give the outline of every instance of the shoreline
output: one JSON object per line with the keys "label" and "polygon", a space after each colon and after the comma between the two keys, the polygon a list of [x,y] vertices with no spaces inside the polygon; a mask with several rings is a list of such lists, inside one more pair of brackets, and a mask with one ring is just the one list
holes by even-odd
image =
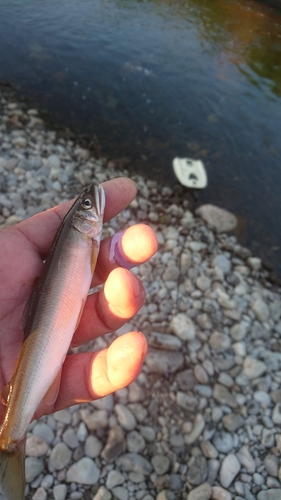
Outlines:
{"label": "shoreline", "polygon": [[[159,240],[159,253],[148,262],[132,271],[140,276],[147,293],[147,302],[135,317],[120,330],[94,342],[94,350],[105,348],[116,336],[133,329],[142,330],[148,339],[149,353],[137,381],[115,394],[89,404],[79,405],[34,422],[30,425],[27,446],[27,498],[64,500],[71,499],[101,500],[134,498],[138,500],[209,500],[281,500],[281,428],[281,341],[281,301],[280,288],[268,281],[269,275],[258,260],[232,236],[216,233],[191,211],[191,201],[183,199],[170,188],[134,175],[138,190],[137,198],[131,205],[105,227],[105,233],[111,234],[136,222],[146,222],[154,228]],[[90,151],[47,127],[38,112],[17,101],[5,101],[0,89],[1,114],[0,121],[0,173],[2,177],[0,199],[0,225],[14,223],[72,197],[95,177],[99,182],[122,175],[129,176],[129,171],[118,169],[113,163],[93,159]]]}

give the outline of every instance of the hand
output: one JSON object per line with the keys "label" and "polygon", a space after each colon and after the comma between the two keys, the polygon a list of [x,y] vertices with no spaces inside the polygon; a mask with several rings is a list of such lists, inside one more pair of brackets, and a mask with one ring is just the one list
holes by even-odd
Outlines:
{"label": "hand", "polygon": [[[12,376],[23,339],[23,333],[20,326],[25,304],[33,288],[35,280],[41,273],[43,264],[57,230],[64,216],[73,202],[66,202],[52,209],[30,218],[12,227],[0,231],[0,250],[1,254],[0,269],[0,391],[8,383]],[[102,397],[131,383],[139,374],[147,349],[145,337],[139,332],[131,332],[116,339],[109,348],[93,353],[80,353],[67,356],[63,366],[60,389],[56,402],[49,406],[41,404],[36,413],[36,417],[82,402],[90,401]],[[74,335],[72,345],[78,346],[108,332],[116,330],[135,314],[143,304],[145,299],[145,292],[139,279],[127,270],[119,267],[109,261],[110,237],[102,241],[98,261],[93,279],[92,287],[104,283],[104,289],[88,297],[80,323]],[[152,229],[143,224],[127,229],[122,238],[122,248],[127,258],[137,265],[149,259],[157,250],[157,241]],[[120,178],[103,183],[106,195],[105,222],[115,216],[133,200],[136,194],[135,184],[128,179]],[[3,417],[5,409],[0,403],[0,422]]]}

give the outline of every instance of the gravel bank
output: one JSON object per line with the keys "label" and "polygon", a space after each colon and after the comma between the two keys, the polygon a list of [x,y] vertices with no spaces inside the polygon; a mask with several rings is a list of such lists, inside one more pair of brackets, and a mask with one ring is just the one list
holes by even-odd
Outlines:
{"label": "gravel bank", "polygon": [[[191,500],[281,500],[281,470],[280,466],[281,438],[281,312],[280,291],[269,282],[259,260],[238,244],[235,237],[215,233],[204,222],[189,211],[188,201],[179,199],[171,189],[136,175],[134,179],[139,189],[138,198],[104,229],[107,234],[141,221],[146,221],[157,231],[160,252],[150,261],[133,271],[140,276],[147,292],[147,302],[131,323],[120,330],[95,342],[94,349],[104,348],[117,336],[132,329],[141,329],[147,336],[150,350],[142,372],[135,383],[113,395],[96,402],[73,407],[31,423],[27,443],[27,498],[65,500],[107,500],[111,499],[162,500],[186,499]],[[0,94],[0,225],[10,225],[72,197],[95,177],[99,182],[128,173],[94,160],[88,151],[46,129],[37,112]]]}

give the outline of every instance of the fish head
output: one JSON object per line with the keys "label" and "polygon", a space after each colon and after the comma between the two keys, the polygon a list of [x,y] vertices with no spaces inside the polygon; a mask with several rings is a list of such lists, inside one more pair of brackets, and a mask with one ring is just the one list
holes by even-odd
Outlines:
{"label": "fish head", "polygon": [[93,239],[98,238],[101,234],[103,221],[103,217],[105,205],[105,193],[103,188],[98,183],[94,182],[85,188],[75,203],[76,207],[73,217],[72,224],[75,229],[85,237]]}

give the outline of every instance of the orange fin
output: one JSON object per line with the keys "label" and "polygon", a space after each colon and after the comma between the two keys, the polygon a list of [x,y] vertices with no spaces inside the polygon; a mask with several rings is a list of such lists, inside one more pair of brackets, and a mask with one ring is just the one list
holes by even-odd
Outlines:
{"label": "orange fin", "polygon": [[0,399],[3,405],[4,404],[6,407],[8,403],[8,398],[10,393],[11,387],[11,383],[8,383],[2,390],[0,393]]}
{"label": "orange fin", "polygon": [[24,500],[25,486],[25,446],[26,436],[24,440],[11,451],[0,449],[0,488],[6,500]]}
{"label": "orange fin", "polygon": [[43,399],[43,402],[47,405],[53,405],[57,399],[60,387],[61,375],[61,369],[47,391]]}

